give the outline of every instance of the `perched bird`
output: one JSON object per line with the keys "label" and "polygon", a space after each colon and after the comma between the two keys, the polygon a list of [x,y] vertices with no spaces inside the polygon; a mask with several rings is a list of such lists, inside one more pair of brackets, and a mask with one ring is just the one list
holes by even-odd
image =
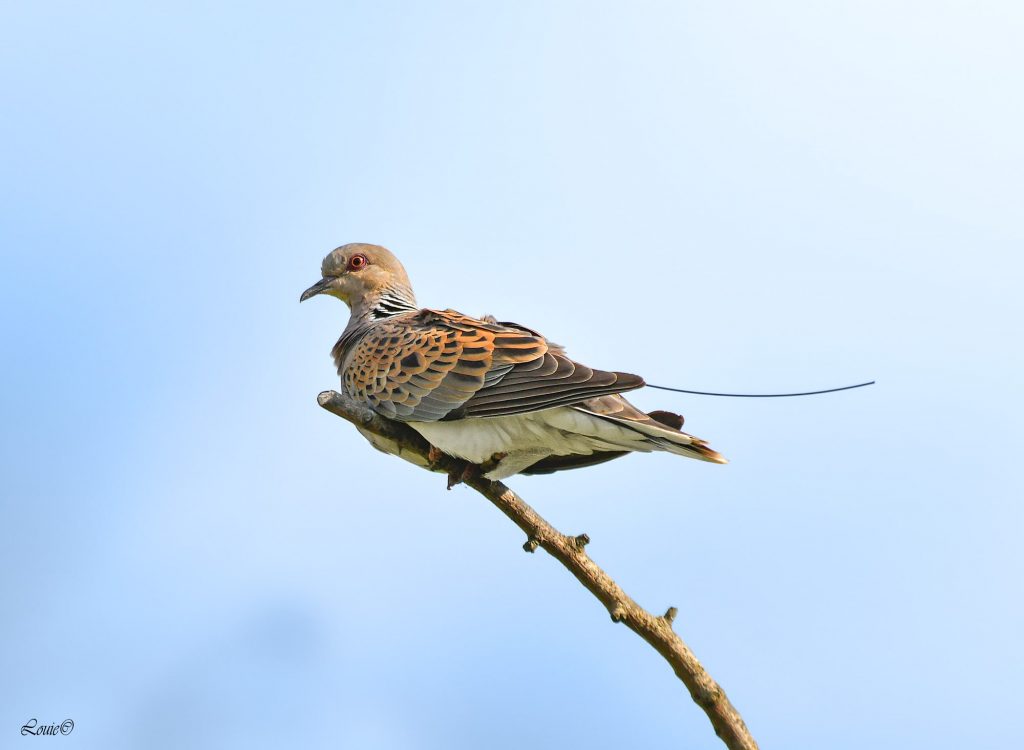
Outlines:
{"label": "perched bird", "polygon": [[[355,243],[336,248],[322,261],[322,279],[301,294],[300,302],[323,293],[342,299],[351,309],[349,322],[332,350],[344,393],[386,418],[406,423],[439,451],[483,467],[485,477],[498,480],[518,473],[541,474],[597,464],[633,452],[663,451],[716,463],[726,462],[702,440],[681,431],[683,417],[666,411],[642,412],[619,394],[645,386],[638,375],[596,370],[570,360],[563,349],[527,327],[489,317],[477,319],[452,310],[419,309],[404,267],[390,251],[377,245]],[[403,455],[395,444],[362,430],[375,447],[423,465],[421,457]]]}

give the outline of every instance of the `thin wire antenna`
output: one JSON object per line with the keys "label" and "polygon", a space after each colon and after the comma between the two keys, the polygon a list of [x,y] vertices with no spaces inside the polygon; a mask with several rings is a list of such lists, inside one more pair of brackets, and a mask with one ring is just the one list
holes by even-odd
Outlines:
{"label": "thin wire antenna", "polygon": [[648,384],[647,387],[663,390],[696,395],[724,397],[763,398],[793,397],[815,395],[837,392],[873,385],[877,381],[870,381],[862,383],[829,389],[806,392],[792,393],[757,394],[723,393],[691,390]]}

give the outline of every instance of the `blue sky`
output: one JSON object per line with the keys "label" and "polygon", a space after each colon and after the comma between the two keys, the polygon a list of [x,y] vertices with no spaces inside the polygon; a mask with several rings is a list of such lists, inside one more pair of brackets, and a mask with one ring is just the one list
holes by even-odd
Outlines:
{"label": "blue sky", "polygon": [[650,610],[678,606],[677,628],[725,688],[764,748],[1004,748],[1016,740],[1024,660],[1021,444],[1021,197],[1024,186],[1023,13],[1015,3],[896,3],[301,3],[290,6],[244,3],[7,3],[0,12],[2,331],[0,550],[0,736],[13,738],[26,720],[77,722],[62,747],[308,747],[438,748],[546,745],[719,747],[709,725],[664,664],[547,556],[522,554],[520,533],[478,495],[373,451],[349,426],[316,407],[315,394],[337,383],[327,354],[347,316],[335,300],[296,303],[331,247],[354,240],[386,244],[405,261],[422,304],[497,315],[539,329],[588,365],[637,372],[654,383],[723,391],[799,390],[877,378],[874,388],[817,398],[749,401],[641,391],[637,404],[684,412],[688,428],[732,459],[725,468],[666,456],[634,456],[586,471],[509,482],[561,530],[591,535],[590,554]]}

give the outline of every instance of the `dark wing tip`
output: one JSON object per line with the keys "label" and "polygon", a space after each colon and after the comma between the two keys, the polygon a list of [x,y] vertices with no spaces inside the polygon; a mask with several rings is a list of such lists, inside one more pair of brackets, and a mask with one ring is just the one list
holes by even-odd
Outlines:
{"label": "dark wing tip", "polygon": [[613,373],[616,377],[616,383],[623,386],[622,390],[631,390],[643,387],[647,384],[641,376],[629,373],[615,372]]}
{"label": "dark wing tip", "polygon": [[663,425],[671,428],[675,430],[681,430],[684,423],[684,416],[664,410],[655,410],[648,413],[648,416]]}

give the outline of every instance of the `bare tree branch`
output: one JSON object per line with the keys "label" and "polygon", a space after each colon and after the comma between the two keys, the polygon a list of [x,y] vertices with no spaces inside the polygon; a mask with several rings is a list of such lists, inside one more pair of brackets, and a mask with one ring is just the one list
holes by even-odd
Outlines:
{"label": "bare tree branch", "polygon": [[[739,713],[733,706],[722,689],[707,672],[671,626],[678,610],[671,606],[663,616],[654,616],[629,597],[584,551],[589,539],[586,535],[568,536],[556,530],[504,483],[483,478],[480,471],[468,471],[463,476],[463,481],[493,503],[527,535],[524,550],[532,552],[539,546],[559,561],[607,608],[613,621],[623,623],[651,645],[669,664],[710,720],[716,733],[730,750],[756,750],[757,746]],[[404,424],[382,418],[368,408],[337,392],[326,391],[317,396],[320,406],[356,425],[359,429],[393,441],[403,450],[431,461],[431,469],[461,475],[467,464],[446,455],[437,458],[430,445],[420,434]]]}

